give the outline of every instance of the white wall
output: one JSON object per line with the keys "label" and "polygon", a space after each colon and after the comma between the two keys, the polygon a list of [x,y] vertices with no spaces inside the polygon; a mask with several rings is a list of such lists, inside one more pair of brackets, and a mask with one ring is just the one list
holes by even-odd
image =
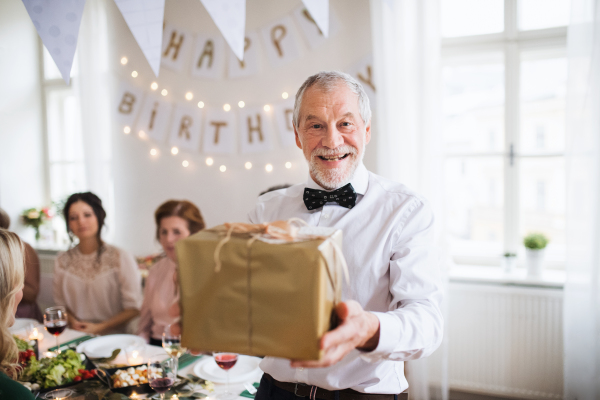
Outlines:
{"label": "white wall", "polygon": [[33,240],[33,231],[25,229],[18,221],[18,215],[25,208],[44,205],[45,201],[44,191],[43,165],[44,153],[42,141],[42,109],[40,79],[38,59],[38,36],[22,2],[17,0],[0,1],[0,206],[10,214],[12,221],[11,229],[22,235],[28,240]]}
{"label": "white wall", "polygon": [[[277,142],[270,153],[247,156],[215,157],[215,164],[211,167],[206,166],[201,154],[170,155],[166,143],[159,146],[161,153],[157,159],[151,159],[149,152],[152,143],[142,141],[133,135],[124,135],[119,127],[113,129],[113,163],[115,222],[111,228],[115,243],[139,256],[160,250],[154,239],[153,211],[167,199],[189,199],[200,207],[208,226],[230,221],[244,221],[258,194],[270,186],[278,184],[304,182],[307,176],[307,170],[301,151],[295,148],[283,149]],[[363,0],[332,0],[330,4],[341,23],[341,30],[320,48],[313,51],[305,47],[304,55],[298,62],[279,68],[271,68],[264,52],[262,56],[262,72],[256,76],[233,80],[213,81],[191,78],[189,71],[179,74],[162,67],[157,83],[169,91],[168,98],[183,101],[184,92],[190,91],[195,94],[195,101],[202,100],[209,104],[231,103],[234,107],[240,99],[249,104],[264,104],[279,100],[282,92],[287,91],[292,97],[305,77],[324,69],[347,69],[371,52],[369,3]],[[115,51],[110,63],[115,75],[146,89],[155,78],[114,3],[110,1],[108,19],[112,34],[111,43]],[[171,0],[166,2],[165,21],[193,32],[219,32],[198,0]],[[302,1],[252,0],[247,2],[246,30],[261,27],[273,20],[290,14]],[[375,145],[368,146],[365,161],[368,168],[373,165]],[[271,162],[274,166],[273,173],[266,173],[263,166]],[[242,167],[247,160],[255,166],[249,172]],[[122,56],[128,57],[129,63],[124,67],[118,63]],[[190,167],[184,169],[181,164],[184,158],[190,161]],[[138,70],[139,76],[135,79],[130,77],[131,70]],[[217,169],[222,163],[228,166],[224,174]],[[283,167],[288,160],[294,165],[289,171]]]}

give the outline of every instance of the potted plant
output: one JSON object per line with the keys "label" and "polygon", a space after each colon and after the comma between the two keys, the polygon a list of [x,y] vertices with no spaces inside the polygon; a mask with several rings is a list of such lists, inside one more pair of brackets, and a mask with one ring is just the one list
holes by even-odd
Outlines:
{"label": "potted plant", "polygon": [[543,268],[543,262],[544,250],[549,240],[543,233],[531,233],[525,237],[523,242],[526,249],[527,263],[527,274],[528,278],[539,278],[542,276]]}
{"label": "potted plant", "polygon": [[505,274],[510,274],[514,271],[516,264],[516,256],[518,256],[514,253],[507,252],[503,254],[502,265]]}

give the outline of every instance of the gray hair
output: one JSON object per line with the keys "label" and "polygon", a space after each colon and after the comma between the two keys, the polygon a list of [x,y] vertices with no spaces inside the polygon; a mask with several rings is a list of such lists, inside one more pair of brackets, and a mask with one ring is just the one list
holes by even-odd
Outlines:
{"label": "gray hair", "polygon": [[360,115],[366,125],[371,119],[370,101],[363,87],[359,82],[349,75],[345,73],[337,71],[322,71],[306,79],[296,94],[293,113],[293,123],[296,128],[299,126],[299,113],[303,96],[306,90],[313,86],[328,92],[332,90],[342,82],[354,93],[358,96],[359,109]]}

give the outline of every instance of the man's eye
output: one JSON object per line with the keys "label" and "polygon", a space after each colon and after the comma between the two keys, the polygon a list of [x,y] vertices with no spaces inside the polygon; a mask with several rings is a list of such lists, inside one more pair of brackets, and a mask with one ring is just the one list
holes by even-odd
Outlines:
{"label": "man's eye", "polygon": [[316,129],[320,129],[321,127],[321,125],[319,124],[315,124],[311,125],[311,128]]}
{"label": "man's eye", "polygon": [[351,123],[349,122],[342,122],[341,125],[345,127],[351,126]]}

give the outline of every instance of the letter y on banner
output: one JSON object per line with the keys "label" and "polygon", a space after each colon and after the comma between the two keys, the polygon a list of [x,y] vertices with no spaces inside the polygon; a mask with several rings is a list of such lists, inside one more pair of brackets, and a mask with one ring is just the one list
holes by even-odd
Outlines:
{"label": "letter y on banner", "polygon": [[246,11],[246,0],[201,0],[201,2],[217,26],[234,53],[239,60],[243,60],[244,52],[245,23]]}
{"label": "letter y on banner", "polygon": [[66,83],[69,84],[71,70],[77,43],[78,34],[85,4],[85,0],[63,0],[59,1],[51,0],[23,0],[26,9],[44,45],[49,52],[57,67]]}
{"label": "letter y on banner", "polygon": [[161,59],[161,52],[164,10],[165,0],[115,0],[115,2],[154,73],[158,78]]}

